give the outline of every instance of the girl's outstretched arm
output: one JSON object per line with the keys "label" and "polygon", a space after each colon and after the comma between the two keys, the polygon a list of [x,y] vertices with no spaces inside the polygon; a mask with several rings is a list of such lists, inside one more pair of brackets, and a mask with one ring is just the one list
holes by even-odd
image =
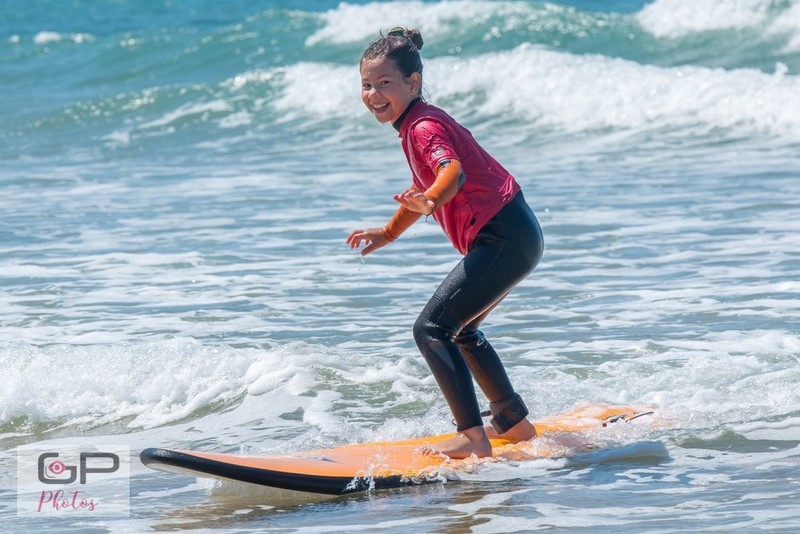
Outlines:
{"label": "girl's outstretched arm", "polygon": [[368,243],[360,253],[365,256],[395,240],[423,215],[431,215],[436,208],[450,201],[463,185],[465,177],[459,160],[448,160],[441,163],[437,169],[437,177],[432,186],[422,193],[413,185],[408,189],[392,197],[401,205],[392,218],[383,228],[358,229],[351,232],[346,241],[350,245],[351,249],[360,247],[362,243]]}

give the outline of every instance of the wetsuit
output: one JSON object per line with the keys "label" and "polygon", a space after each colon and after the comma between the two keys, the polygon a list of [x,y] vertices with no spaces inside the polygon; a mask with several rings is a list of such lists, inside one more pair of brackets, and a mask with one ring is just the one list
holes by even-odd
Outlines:
{"label": "wetsuit", "polygon": [[513,177],[476,143],[469,132],[442,110],[416,99],[394,124],[399,131],[412,172],[415,186],[422,192],[431,187],[440,165],[454,159],[462,164],[464,178],[455,197],[432,214],[464,257],[439,286],[419,316],[414,326],[414,337],[452,411],[459,431],[483,424],[472,380],[473,376],[490,402],[493,426],[502,434],[528,415],[526,406],[511,384],[499,357],[479,329],[479,325],[492,310],[539,262],[544,247],[540,226]]}

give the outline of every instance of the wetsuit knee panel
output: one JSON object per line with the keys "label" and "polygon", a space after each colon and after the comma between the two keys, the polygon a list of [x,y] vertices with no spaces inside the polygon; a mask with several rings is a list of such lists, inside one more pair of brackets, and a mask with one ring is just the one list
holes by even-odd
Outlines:
{"label": "wetsuit knee panel", "polygon": [[429,315],[425,309],[420,315],[415,322],[413,328],[413,336],[418,347],[422,350],[432,342],[437,341],[453,340],[455,336],[454,329],[445,322],[439,322]]}
{"label": "wetsuit knee panel", "polygon": [[428,346],[435,337],[436,326],[430,321],[428,317],[424,315],[420,315],[415,322],[412,330],[414,339],[419,349],[424,353],[424,348]]}

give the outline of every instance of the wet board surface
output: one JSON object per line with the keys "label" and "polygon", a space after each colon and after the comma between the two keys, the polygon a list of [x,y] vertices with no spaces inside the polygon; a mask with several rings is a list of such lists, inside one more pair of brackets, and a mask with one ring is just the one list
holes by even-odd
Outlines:
{"label": "wet board surface", "polygon": [[[454,460],[435,453],[426,452],[426,447],[448,439],[455,434],[444,434],[390,442],[374,442],[277,455],[244,455],[157,448],[147,448],[139,455],[143,464],[153,469],[245,482],[280,489],[329,495],[337,495],[376,489],[385,489],[439,481],[439,471],[444,468],[455,471],[475,468],[476,459]],[[540,435],[559,432],[575,433],[599,430],[609,425],[636,421],[647,422],[654,413],[646,408],[629,406],[587,405],[553,417],[533,423]],[[516,442],[501,438],[492,438],[493,456],[488,462],[505,459],[518,461],[552,456],[548,451],[530,447],[535,440]]]}

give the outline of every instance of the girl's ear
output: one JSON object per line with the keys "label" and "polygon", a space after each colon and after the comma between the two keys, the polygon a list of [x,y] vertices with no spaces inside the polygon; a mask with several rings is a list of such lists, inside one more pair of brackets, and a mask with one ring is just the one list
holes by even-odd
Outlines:
{"label": "girl's ear", "polygon": [[410,79],[412,90],[416,96],[421,93],[421,86],[422,78],[421,73],[417,72],[411,73]]}

